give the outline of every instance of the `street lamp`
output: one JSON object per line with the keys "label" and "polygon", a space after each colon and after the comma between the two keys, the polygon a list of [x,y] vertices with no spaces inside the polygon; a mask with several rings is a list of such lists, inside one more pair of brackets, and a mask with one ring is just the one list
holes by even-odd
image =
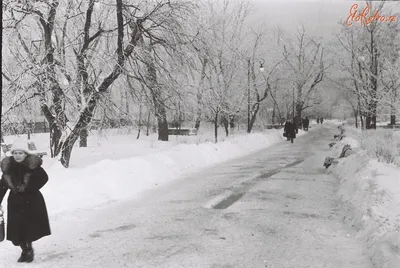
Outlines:
{"label": "street lamp", "polygon": [[[247,60],[248,66],[248,90],[247,94],[248,96],[248,100],[247,123],[247,131],[249,134],[250,130],[250,117],[251,111],[250,113],[251,107],[250,89],[250,87],[251,65],[251,60],[249,59]],[[264,72],[264,66],[265,60],[263,59],[260,60],[260,65],[259,70],[262,72]]]}
{"label": "street lamp", "polygon": [[259,68],[261,72],[265,72],[263,71],[265,70],[263,64],[264,66],[265,61],[263,58],[260,62],[260,68]]}

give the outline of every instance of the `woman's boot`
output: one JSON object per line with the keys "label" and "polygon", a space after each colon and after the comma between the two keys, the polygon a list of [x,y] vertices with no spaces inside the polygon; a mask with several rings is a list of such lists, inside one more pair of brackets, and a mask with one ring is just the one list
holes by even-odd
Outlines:
{"label": "woman's boot", "polygon": [[26,260],[27,253],[29,250],[27,245],[26,242],[24,242],[20,244],[20,246],[22,250],[22,251],[20,258],[16,261],[19,262],[25,262]]}
{"label": "woman's boot", "polygon": [[32,242],[26,242],[26,245],[28,250],[26,254],[26,257],[25,262],[31,263],[34,259],[34,251],[32,247]]}

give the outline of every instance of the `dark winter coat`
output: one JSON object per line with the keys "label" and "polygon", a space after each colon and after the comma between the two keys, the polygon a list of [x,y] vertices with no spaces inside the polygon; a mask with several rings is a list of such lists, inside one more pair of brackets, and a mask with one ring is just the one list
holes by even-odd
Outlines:
{"label": "dark winter coat", "polygon": [[32,155],[28,155],[22,163],[16,162],[12,156],[3,159],[1,166],[3,173],[0,182],[0,205],[8,190],[11,190],[8,199],[7,235],[7,240],[10,240],[15,246],[25,241],[35,241],[43,237],[51,234],[46,206],[44,199],[39,190],[48,182],[48,176],[41,166],[42,161],[39,157]]}
{"label": "dark winter coat", "polygon": [[308,128],[309,124],[309,119],[306,117],[303,122],[303,126],[304,128]]}
{"label": "dark winter coat", "polygon": [[288,122],[285,123],[284,131],[286,134],[288,138],[293,138],[291,137],[295,138],[296,136],[296,129],[294,124],[288,121]]}

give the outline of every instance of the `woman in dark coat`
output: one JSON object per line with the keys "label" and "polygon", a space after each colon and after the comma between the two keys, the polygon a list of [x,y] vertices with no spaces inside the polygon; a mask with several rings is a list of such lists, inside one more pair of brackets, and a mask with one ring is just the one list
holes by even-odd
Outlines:
{"label": "woman in dark coat", "polygon": [[12,156],[5,158],[1,163],[1,168],[3,173],[0,182],[0,205],[7,191],[10,190],[8,201],[7,240],[11,241],[15,246],[21,246],[22,252],[18,262],[32,262],[34,258],[34,252],[32,246],[32,242],[51,234],[46,206],[44,199],[39,190],[48,182],[48,176],[41,166],[42,162],[41,158],[35,155],[30,155],[26,141],[13,144],[11,150]]}
{"label": "woman in dark coat", "polygon": [[285,123],[284,132],[285,134],[286,132],[286,135],[288,142],[290,139],[292,144],[294,142],[294,138],[296,138],[296,130],[295,125],[291,122],[293,121],[289,120]]}

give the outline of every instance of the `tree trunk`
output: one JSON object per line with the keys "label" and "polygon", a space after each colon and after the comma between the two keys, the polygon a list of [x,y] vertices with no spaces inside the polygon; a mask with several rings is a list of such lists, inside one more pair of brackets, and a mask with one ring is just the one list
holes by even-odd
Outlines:
{"label": "tree trunk", "polygon": [[146,136],[149,136],[150,120],[151,111],[149,108],[147,119],[146,134]]}
{"label": "tree trunk", "polygon": [[276,117],[276,113],[275,115],[276,111],[276,104],[274,103],[272,114],[272,123],[274,126],[276,119],[275,120]]}
{"label": "tree trunk", "polygon": [[222,119],[222,123],[223,123],[226,134],[226,137],[228,137],[229,133],[229,122],[225,114]]}
{"label": "tree trunk", "polygon": [[395,104],[397,100],[397,91],[396,87],[393,87],[393,97],[391,101],[392,102],[391,105],[391,110],[390,121],[390,125],[395,125],[396,123],[396,109]]}
{"label": "tree trunk", "polygon": [[214,123],[214,129],[215,139],[215,143],[219,142],[218,141],[218,119],[219,111],[217,110],[215,114]]}
{"label": "tree trunk", "polygon": [[201,122],[200,117],[196,117],[195,127],[194,127],[197,131],[199,129],[200,125]]}
{"label": "tree trunk", "polygon": [[64,167],[68,168],[70,163],[70,160],[72,152],[73,146],[78,138],[78,136],[79,136],[77,132],[72,132],[65,141],[66,142],[62,143],[60,147],[62,148],[61,155],[61,162]]}
{"label": "tree trunk", "polygon": [[370,67],[370,71],[372,75],[370,75],[370,93],[371,101],[368,106],[368,112],[366,122],[366,129],[376,129],[377,100],[375,99],[377,98],[378,82],[377,78],[378,76],[378,51],[374,36],[374,31],[371,31],[370,34],[371,59]]}
{"label": "tree trunk", "polygon": [[200,126],[202,110],[202,103],[203,89],[203,85],[206,75],[206,69],[207,61],[208,61],[205,57],[202,62],[202,68],[200,82],[197,91],[197,111],[195,125],[195,129],[198,130]]}
{"label": "tree trunk", "polygon": [[390,119],[390,125],[395,125],[396,123],[396,115],[395,114],[391,114]]}
{"label": "tree trunk", "polygon": [[142,114],[142,104],[140,104],[139,109],[139,115],[138,130],[137,139],[139,139],[141,130],[141,126],[142,124],[141,125],[142,118],[141,120]]}
{"label": "tree trunk", "polygon": [[79,146],[82,147],[87,147],[88,130],[89,129],[85,128],[81,130],[79,134],[79,140],[80,138]]}
{"label": "tree trunk", "polygon": [[128,90],[126,87],[124,92],[125,94],[125,106],[126,114],[128,114],[129,116],[130,110],[128,96]]}
{"label": "tree trunk", "polygon": [[51,156],[52,158],[58,155],[60,151],[60,147],[59,142],[60,144],[60,139],[62,135],[61,131],[58,126],[57,126],[54,122],[50,128],[50,144]]}
{"label": "tree trunk", "polygon": [[230,115],[229,118],[229,125],[232,133],[234,131],[235,125],[235,118],[236,116],[234,115]]}
{"label": "tree trunk", "polygon": [[100,92],[96,90],[90,97],[84,109],[80,114],[80,116],[72,131],[70,133],[64,140],[60,140],[61,136],[61,131],[58,130],[57,125],[56,128],[59,132],[56,132],[58,139],[57,145],[57,149],[54,155],[57,156],[61,151],[61,162],[64,167],[68,168],[69,166],[70,159],[73,146],[79,137],[81,132],[85,130],[91,122],[93,115],[95,109],[100,98]]}
{"label": "tree trunk", "polygon": [[254,106],[253,109],[251,116],[249,127],[248,133],[251,133],[253,127],[256,120],[257,115],[259,111],[259,104],[255,104],[255,108]]}
{"label": "tree trunk", "polygon": [[371,117],[372,116],[368,115],[366,117],[365,123],[365,127],[367,130],[371,128]]}
{"label": "tree trunk", "polygon": [[364,127],[364,122],[363,117],[361,112],[359,112],[360,122],[362,131],[363,129],[364,131],[365,125]]}
{"label": "tree trunk", "polygon": [[162,98],[162,91],[160,86],[157,81],[157,76],[155,64],[154,59],[151,55],[151,51],[148,51],[146,66],[147,64],[147,79],[151,94],[152,94],[155,111],[155,114],[157,118],[158,128],[158,140],[163,141],[168,141],[169,137],[168,136],[168,127],[166,111],[163,99]]}
{"label": "tree trunk", "polygon": [[295,121],[297,125],[296,124],[296,128],[299,128],[302,122],[301,120],[302,118],[302,113],[303,105],[301,103],[297,103],[296,106],[296,114]]}
{"label": "tree trunk", "polygon": [[164,106],[162,104],[158,103],[156,105],[156,114],[158,126],[158,140],[163,141],[168,141],[169,137],[168,130],[168,125],[166,115],[166,110]]}
{"label": "tree trunk", "polygon": [[355,127],[358,128],[358,115],[356,111],[354,111],[355,123]]}

